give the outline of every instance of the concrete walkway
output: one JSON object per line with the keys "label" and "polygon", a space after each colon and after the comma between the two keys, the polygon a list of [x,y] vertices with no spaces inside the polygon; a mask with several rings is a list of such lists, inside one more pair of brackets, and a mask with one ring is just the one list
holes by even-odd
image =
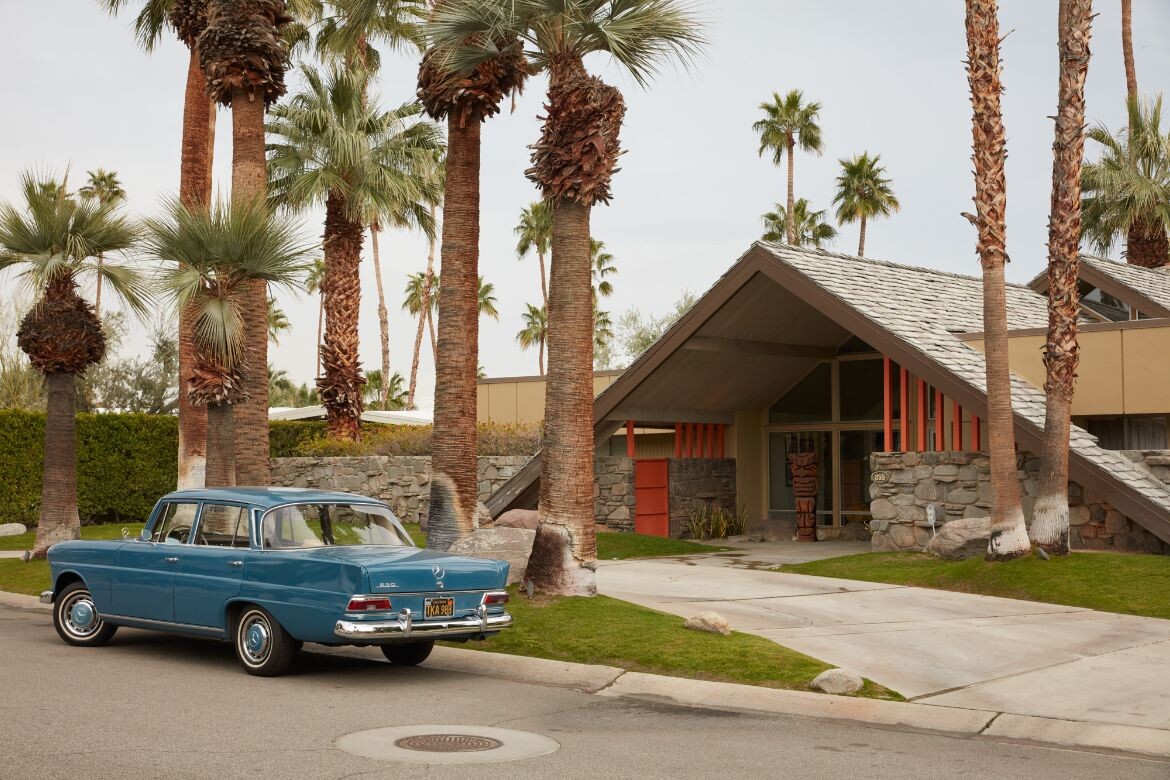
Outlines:
{"label": "concrete walkway", "polygon": [[760,636],[863,675],[920,703],[1054,718],[1170,730],[1170,621],[1016,600],[766,571],[765,564],[783,559],[788,562],[855,552],[835,543],[808,545],[778,543],[746,545],[741,552],[652,560],[600,562],[598,588],[604,594],[684,617],[709,609],[725,615],[735,629]]}

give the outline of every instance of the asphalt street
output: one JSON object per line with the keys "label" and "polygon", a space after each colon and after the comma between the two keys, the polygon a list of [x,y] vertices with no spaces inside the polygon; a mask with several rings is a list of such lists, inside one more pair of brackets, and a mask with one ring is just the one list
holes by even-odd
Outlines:
{"label": "asphalt street", "polygon": [[[80,777],[91,778],[369,777],[744,778],[1025,778],[1029,780],[1122,777],[1132,780],[1170,777],[1170,763],[977,739],[965,739],[812,720],[655,705],[436,669],[392,667],[376,650],[342,654],[319,652],[309,645],[289,676],[266,680],[245,675],[227,644],[122,629],[104,649],[79,649],[64,645],[52,630],[49,613],[0,607],[0,778]],[[344,735],[372,729],[415,724],[489,726],[537,733],[560,743],[559,749],[540,757],[505,763],[436,766],[378,761],[341,751],[335,743]]]}

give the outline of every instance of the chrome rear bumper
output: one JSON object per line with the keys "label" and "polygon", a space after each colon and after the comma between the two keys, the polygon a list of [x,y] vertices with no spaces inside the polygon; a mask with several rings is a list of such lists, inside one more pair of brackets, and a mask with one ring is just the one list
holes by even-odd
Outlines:
{"label": "chrome rear bumper", "polygon": [[497,632],[513,625],[513,617],[507,613],[489,615],[482,607],[476,615],[451,620],[433,621],[416,621],[408,609],[392,620],[378,621],[362,621],[340,620],[335,623],[334,634],[351,642],[361,643],[366,642],[372,643],[413,638],[435,639],[447,637],[470,637]]}

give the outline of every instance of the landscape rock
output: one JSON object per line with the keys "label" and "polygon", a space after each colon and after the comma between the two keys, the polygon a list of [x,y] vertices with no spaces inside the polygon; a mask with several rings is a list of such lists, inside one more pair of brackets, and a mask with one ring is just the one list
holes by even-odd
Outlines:
{"label": "landscape rock", "polygon": [[493,522],[489,511],[484,502],[478,500],[477,505],[477,517],[476,515],[477,528],[484,528],[492,526]]}
{"label": "landscape rock", "polygon": [[864,681],[860,676],[840,668],[832,668],[821,673],[810,683],[810,687],[830,694],[843,695],[856,693],[864,687]]}
{"label": "landscape rock", "polygon": [[534,531],[538,528],[540,521],[538,511],[534,510],[517,509],[513,509],[503,513],[496,521],[495,528],[520,528]]}
{"label": "landscape rock", "polygon": [[990,532],[990,517],[966,517],[947,522],[925,546],[926,552],[945,560],[962,560],[986,554]]}
{"label": "landscape rock", "polygon": [[26,526],[20,523],[6,523],[4,524],[0,524],[0,537],[21,535],[28,532]]}
{"label": "landscape rock", "polygon": [[484,559],[501,560],[508,562],[510,566],[507,584],[523,582],[536,534],[536,530],[496,527],[477,531],[454,542],[448,551],[452,554]]}
{"label": "landscape rock", "polygon": [[731,628],[729,622],[721,615],[717,613],[708,611],[699,613],[686,620],[684,626],[688,629],[713,633],[717,633],[725,636],[731,634]]}

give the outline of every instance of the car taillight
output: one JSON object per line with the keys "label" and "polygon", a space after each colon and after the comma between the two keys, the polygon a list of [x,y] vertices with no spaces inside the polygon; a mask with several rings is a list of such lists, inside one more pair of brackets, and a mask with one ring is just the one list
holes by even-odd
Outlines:
{"label": "car taillight", "polygon": [[347,607],[347,611],[354,612],[379,611],[391,610],[391,601],[388,597],[382,596],[353,596],[349,602]]}
{"label": "car taillight", "polygon": [[508,603],[509,599],[509,594],[506,592],[489,592],[484,595],[483,600],[483,604],[491,606],[492,605],[502,605]]}

